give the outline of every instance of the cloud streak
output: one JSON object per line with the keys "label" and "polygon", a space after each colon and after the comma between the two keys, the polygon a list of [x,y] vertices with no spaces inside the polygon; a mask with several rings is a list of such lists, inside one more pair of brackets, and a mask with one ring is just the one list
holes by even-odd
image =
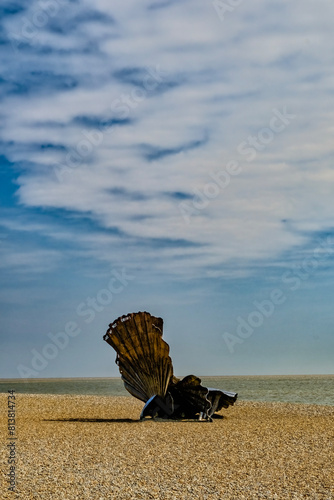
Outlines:
{"label": "cloud streak", "polygon": [[[247,21],[251,9],[243,4],[229,14],[233,29],[215,17],[213,8],[199,5],[189,13],[187,2],[148,4],[140,8],[133,3],[123,10],[99,1],[94,12],[88,10],[84,3],[62,5],[62,29],[58,28],[60,12],[40,28],[40,48],[49,47],[51,63],[22,46],[18,58],[28,57],[24,67],[11,64],[14,76],[4,89],[7,100],[4,110],[6,127],[3,132],[8,158],[14,162],[21,162],[25,172],[17,180],[19,201],[26,206],[67,210],[87,215],[106,228],[114,226],[131,237],[150,240],[170,234],[177,239],[185,237],[190,243],[208,245],[207,265],[211,265],[213,255],[222,255],[215,263],[221,265],[237,253],[241,260],[260,257],[271,259],[302,241],[299,232],[281,223],[285,219],[293,220],[295,229],[305,227],[307,219],[310,230],[325,228],[334,203],[323,193],[333,180],[329,159],[329,114],[323,108],[323,98],[319,96],[317,108],[308,98],[311,87],[306,76],[311,73],[317,76],[318,85],[326,87],[327,75],[312,55],[326,41],[315,30],[317,21],[310,30],[285,15],[290,9],[287,4],[269,6],[257,1],[252,10],[265,9],[265,23],[258,22],[257,30]],[[243,173],[186,227],[178,211],[177,196],[163,197],[162,192],[189,194],[205,188],[210,174],[219,171],[230,160],[239,161]],[[273,140],[267,135],[273,107],[298,116],[289,129]],[[81,41],[83,24],[88,31],[84,40],[96,40],[99,28],[104,27],[99,41],[93,44],[94,64],[88,75],[86,68],[92,51],[77,53],[76,48]],[[54,174],[55,165],[65,165],[67,172],[60,186]],[[171,38],[166,22],[176,14],[175,33]],[[60,53],[56,41],[60,38],[69,47]],[[145,7],[155,13],[151,24],[146,17]],[[274,19],[282,22],[273,33],[269,28]],[[309,171],[305,165],[318,162],[317,171]],[[239,244],[245,237],[247,241],[247,256]],[[317,215],[312,208],[312,200],[319,199]],[[70,53],[76,53],[74,65],[68,65]],[[304,165],[298,167],[295,161],[304,157]],[[22,21],[22,14],[17,13],[17,27]],[[12,15],[6,25],[15,26]],[[305,117],[315,125],[308,129]],[[298,98],[296,94],[297,86],[303,90]],[[281,88],[288,75],[289,85]],[[325,17],[323,11],[316,19]],[[125,193],[121,204],[120,193]]]}

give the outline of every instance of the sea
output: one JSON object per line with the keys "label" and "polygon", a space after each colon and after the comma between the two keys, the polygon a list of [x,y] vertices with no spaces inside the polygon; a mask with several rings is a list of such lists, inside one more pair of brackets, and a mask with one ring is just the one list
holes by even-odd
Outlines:
{"label": "sea", "polygon": [[[334,375],[286,375],[282,376],[276,375],[274,376],[204,376],[200,377],[204,386],[238,393],[238,399],[245,401],[256,401],[302,403],[306,404],[329,405],[334,406]],[[130,396],[125,389],[122,380],[118,378],[76,378],[22,379],[0,379],[0,392],[6,392],[13,389],[18,393],[41,394],[62,394],[85,395],[118,396]]]}

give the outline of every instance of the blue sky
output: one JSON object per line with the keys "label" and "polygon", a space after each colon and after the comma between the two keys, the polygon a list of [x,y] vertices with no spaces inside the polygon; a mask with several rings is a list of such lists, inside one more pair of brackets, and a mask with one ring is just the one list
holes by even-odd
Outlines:
{"label": "blue sky", "polygon": [[333,131],[334,115],[333,71],[334,37],[332,27],[334,7],[330,2],[294,1],[146,1],[138,2],[49,0],[2,2],[0,41],[1,61],[0,182],[1,362],[0,377],[118,376],[114,351],[101,339],[111,321],[128,312],[146,310],[165,319],[164,336],[169,343],[176,373],[203,375],[333,373],[334,345],[333,309],[334,207]]}

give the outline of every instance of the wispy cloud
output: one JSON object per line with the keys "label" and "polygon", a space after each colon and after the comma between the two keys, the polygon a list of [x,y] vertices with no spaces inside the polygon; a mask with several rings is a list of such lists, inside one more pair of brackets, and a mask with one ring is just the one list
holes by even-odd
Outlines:
{"label": "wispy cloud", "polygon": [[32,250],[20,250],[14,249],[10,246],[5,245],[5,246],[1,248],[1,257],[0,268],[4,269],[12,273],[27,274],[35,275],[36,274],[49,272],[55,270],[61,259],[60,253],[56,251],[36,249]]}

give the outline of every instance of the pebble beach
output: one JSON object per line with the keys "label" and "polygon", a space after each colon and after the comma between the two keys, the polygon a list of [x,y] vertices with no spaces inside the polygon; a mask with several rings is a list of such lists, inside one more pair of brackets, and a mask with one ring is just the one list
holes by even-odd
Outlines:
{"label": "pebble beach", "polygon": [[285,403],[237,402],[235,406],[220,412],[224,417],[211,423],[192,421],[138,421],[143,404],[131,397],[16,394],[16,481],[15,492],[8,490],[8,466],[7,394],[0,394],[1,416],[1,477],[0,490],[2,499],[60,499],[135,500],[143,499],[186,500],[295,499],[334,500],[334,407]]}

